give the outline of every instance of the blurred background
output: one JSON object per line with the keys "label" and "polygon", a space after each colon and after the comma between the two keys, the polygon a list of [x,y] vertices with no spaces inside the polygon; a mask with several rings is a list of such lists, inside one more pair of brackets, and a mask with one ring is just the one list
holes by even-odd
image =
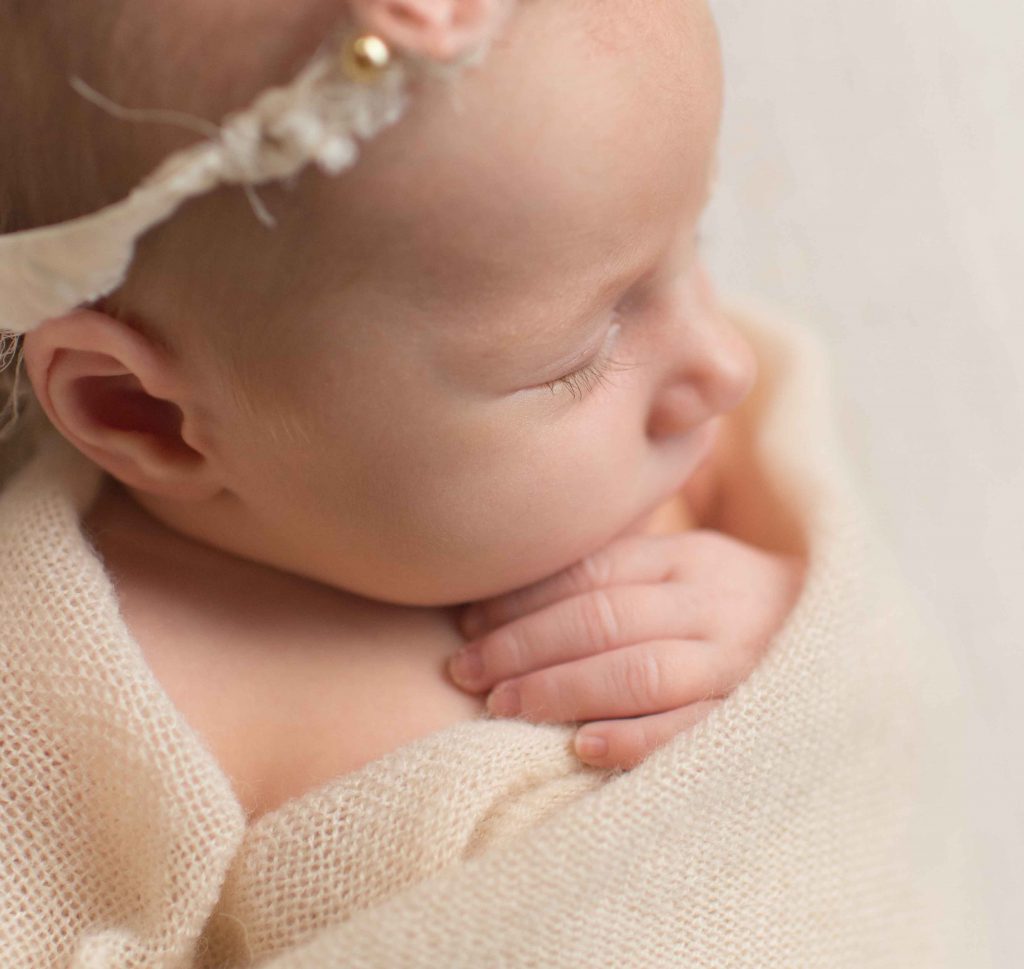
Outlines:
{"label": "blurred background", "polygon": [[1024,629],[1024,35],[1024,5],[987,0],[969,4],[938,0],[876,0],[823,4],[784,0],[765,4],[712,0],[722,35],[728,82],[720,181],[705,227],[707,256],[722,291],[776,306],[824,334],[839,377],[837,400],[856,471],[922,603],[948,631],[971,703],[971,810],[997,969],[1024,967]]}

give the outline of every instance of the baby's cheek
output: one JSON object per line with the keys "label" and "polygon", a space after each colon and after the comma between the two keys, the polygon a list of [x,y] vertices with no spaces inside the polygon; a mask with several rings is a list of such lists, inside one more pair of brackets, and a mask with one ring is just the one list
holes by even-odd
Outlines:
{"label": "baby's cheek", "polygon": [[463,399],[448,405],[431,398],[399,419],[349,429],[329,489],[339,515],[358,518],[347,526],[358,531],[358,548],[369,552],[381,572],[390,559],[390,573],[419,596],[437,602],[469,601],[494,596],[548,577],[605,544],[640,512],[645,491],[634,483],[639,460],[631,441],[615,437],[619,419],[594,431],[591,421],[570,422],[571,411],[559,421],[538,407],[510,409],[509,404],[478,404]]}
{"label": "baby's cheek", "polygon": [[490,484],[479,490],[464,490],[435,505],[433,517],[422,517],[416,527],[417,569],[424,582],[444,589],[451,602],[471,601],[495,596],[541,579],[564,566],[564,545],[573,539],[559,519],[565,517],[549,504],[539,503],[528,487],[509,489],[506,485]]}

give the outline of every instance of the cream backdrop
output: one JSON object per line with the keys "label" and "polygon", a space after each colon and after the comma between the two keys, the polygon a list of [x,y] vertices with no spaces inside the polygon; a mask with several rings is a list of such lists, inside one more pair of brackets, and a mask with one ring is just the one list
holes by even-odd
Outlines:
{"label": "cream backdrop", "polygon": [[993,918],[994,947],[1000,969],[1024,965],[1024,740],[1024,637],[1024,247],[1024,6],[999,0],[860,0],[856,3],[786,0],[764,3],[719,0],[715,5],[726,51],[727,99],[720,184],[706,223],[707,251],[722,290],[769,300],[821,329],[833,351],[839,378],[839,401],[859,474],[926,608],[931,608],[951,635],[974,711],[972,774],[979,860]]}

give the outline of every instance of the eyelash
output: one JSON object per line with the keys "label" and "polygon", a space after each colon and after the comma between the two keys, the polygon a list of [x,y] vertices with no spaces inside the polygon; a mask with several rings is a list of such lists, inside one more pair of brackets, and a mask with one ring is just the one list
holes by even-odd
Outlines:
{"label": "eyelash", "polygon": [[[574,399],[582,399],[590,393],[599,385],[606,383],[608,375],[614,371],[619,372],[632,369],[632,365],[601,352],[594,360],[573,372],[544,384],[553,394],[559,385],[567,386]],[[707,232],[699,225],[695,237],[695,251],[702,252]],[[618,319],[624,314],[617,309],[613,314],[613,318]]]}
{"label": "eyelash", "polygon": [[577,370],[544,384],[553,394],[559,385],[567,386],[574,399],[581,400],[590,393],[599,385],[606,383],[608,376],[614,371],[619,372],[631,369],[632,365],[617,359],[610,354],[600,353],[594,360]]}

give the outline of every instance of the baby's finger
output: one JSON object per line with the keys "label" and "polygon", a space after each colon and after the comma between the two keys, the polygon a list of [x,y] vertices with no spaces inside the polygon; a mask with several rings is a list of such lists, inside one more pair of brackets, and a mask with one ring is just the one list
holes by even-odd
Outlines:
{"label": "baby's finger", "polygon": [[561,601],[511,622],[468,644],[452,658],[450,669],[453,680],[465,689],[483,691],[499,681],[604,652],[653,640],[699,638],[704,632],[696,626],[699,590],[678,584],[624,585],[596,590]]}
{"label": "baby's finger", "polygon": [[555,575],[507,594],[475,603],[464,609],[460,617],[460,628],[467,639],[474,639],[492,629],[558,601],[596,589],[615,585],[665,582],[671,575],[678,561],[680,535],[632,535],[613,542]]}
{"label": "baby's finger", "polygon": [[[723,699],[712,699],[693,703],[667,712],[636,718],[593,722],[581,727],[575,735],[575,751],[582,761],[594,767],[631,769],[643,761],[655,750],[679,734],[697,725],[722,703]],[[588,748],[586,743],[592,739],[603,742],[603,750]]]}
{"label": "baby's finger", "polygon": [[713,644],[697,640],[658,640],[548,668],[517,679],[499,683],[487,700],[488,712],[498,716],[519,716],[536,723],[562,723],[621,717],[632,717],[670,711],[691,703],[726,695],[735,684],[722,667],[721,651]]}

